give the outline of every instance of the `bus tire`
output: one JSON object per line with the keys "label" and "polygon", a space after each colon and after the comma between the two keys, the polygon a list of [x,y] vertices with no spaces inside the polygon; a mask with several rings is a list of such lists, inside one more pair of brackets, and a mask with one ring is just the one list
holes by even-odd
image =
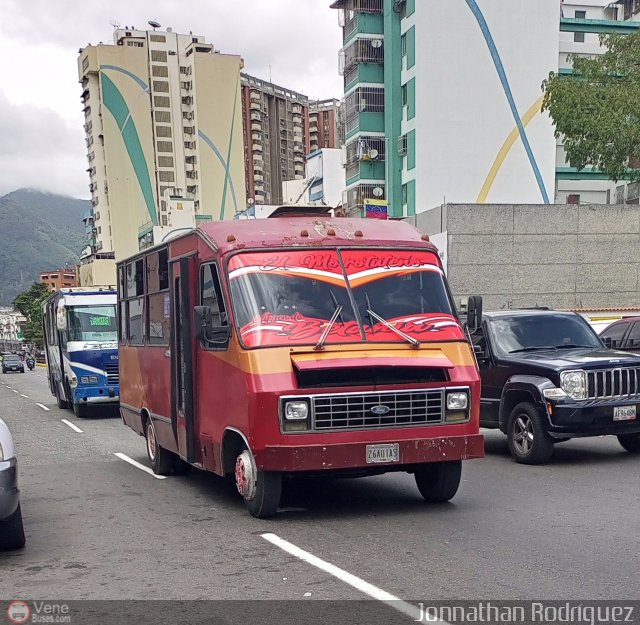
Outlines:
{"label": "bus tire", "polygon": [[0,522],[0,549],[5,550],[15,550],[23,548],[25,544],[25,537],[20,504],[11,516]]}
{"label": "bus tire", "polygon": [[417,487],[425,501],[435,503],[440,503],[449,501],[454,497],[458,490],[461,479],[462,460],[448,462],[437,462],[420,465],[415,471],[415,479]]}
{"label": "bus tire", "polygon": [[174,473],[175,462],[176,458],[174,454],[160,446],[156,438],[155,427],[150,417],[145,420],[145,435],[147,452],[154,474],[166,476]]}
{"label": "bus tire", "polygon": [[78,402],[73,404],[73,412],[77,418],[84,418],[88,416],[89,406],[84,403]]}
{"label": "bus tire", "polygon": [[237,490],[243,497],[246,508],[253,517],[264,519],[275,515],[279,508],[282,490],[282,474],[278,472],[270,472],[257,469],[254,457],[250,450],[244,448],[237,457],[235,468],[235,480]]}
{"label": "bus tire", "polygon": [[56,394],[55,392],[56,401],[58,408],[63,409],[67,409],[71,407],[70,403],[60,397],[58,389],[56,387]]}

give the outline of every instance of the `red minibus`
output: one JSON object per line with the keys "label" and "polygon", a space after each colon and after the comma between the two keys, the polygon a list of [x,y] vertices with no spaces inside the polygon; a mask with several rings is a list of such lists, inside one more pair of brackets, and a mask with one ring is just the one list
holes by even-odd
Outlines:
{"label": "red minibus", "polygon": [[479,376],[474,352],[460,324],[436,247],[409,224],[397,221],[338,218],[290,207],[277,210],[270,219],[212,222],[118,263],[120,395],[122,421],[146,438],[148,457],[156,474],[176,473],[184,463],[234,479],[251,515],[265,518],[277,512],[285,474],[357,476],[399,471],[413,473],[421,495],[428,501],[447,501],[455,495],[461,478],[461,460],[484,456],[484,440],[479,431]]}

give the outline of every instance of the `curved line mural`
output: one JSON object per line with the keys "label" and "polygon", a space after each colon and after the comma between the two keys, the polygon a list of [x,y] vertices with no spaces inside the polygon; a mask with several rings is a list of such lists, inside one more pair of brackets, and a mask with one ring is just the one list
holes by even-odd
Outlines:
{"label": "curved line mural", "polygon": [[[476,201],[478,203],[485,203],[493,184],[509,153],[519,136],[519,128],[516,126],[509,135],[498,152]],[[526,128],[536,115],[541,112],[544,96],[541,96],[527,111],[522,119],[523,126]]]}
{"label": "curved line mural", "polygon": [[510,108],[515,121],[518,132],[521,139],[534,174],[545,205],[550,203],[548,194],[541,174],[526,133],[525,128],[519,114],[503,64],[498,50],[485,18],[480,8],[475,0],[464,0],[476,19],[487,45]]}
{"label": "curved line mural", "polygon": [[100,76],[104,104],[113,116],[118,126],[145,201],[148,212],[152,222],[157,225],[158,221],[154,195],[148,168],[137,130],[128,107],[124,98],[116,86],[106,74],[101,72]]}
{"label": "curved line mural", "polygon": [[[225,171],[225,195],[226,193],[227,178],[233,201],[235,214],[238,212],[237,199],[235,186],[229,172],[229,167],[228,163],[212,140],[202,131],[198,129],[198,135],[211,150],[219,161]],[[100,70],[112,70],[123,74],[134,80],[143,91],[150,93],[149,85],[136,75],[130,71],[120,67],[112,65],[105,64],[100,66]],[[221,213],[223,213],[225,202],[223,198]],[[234,104],[234,121],[237,101]],[[156,219],[151,218],[155,224]],[[232,127],[232,135],[233,133],[233,125]],[[155,212],[155,204],[154,206],[154,214]]]}
{"label": "curved line mural", "polygon": [[[217,147],[209,137],[205,133],[198,129],[198,135],[203,141],[212,151],[225,170],[229,169],[227,163]],[[234,183],[230,177],[229,181],[229,185],[232,196],[234,207],[236,213],[238,212],[236,195]]]}

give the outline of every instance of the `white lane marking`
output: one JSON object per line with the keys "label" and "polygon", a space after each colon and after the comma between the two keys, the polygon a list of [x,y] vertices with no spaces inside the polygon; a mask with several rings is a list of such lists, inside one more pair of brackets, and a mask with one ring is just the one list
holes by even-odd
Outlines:
{"label": "white lane marking", "polygon": [[46,411],[50,411],[50,409],[46,406],[40,403],[36,403],[36,405],[40,407],[44,410]]}
{"label": "white lane marking", "polygon": [[18,393],[18,391],[14,389],[10,389],[13,391],[11,392]]}
{"label": "white lane marking", "polygon": [[167,476],[156,475],[153,470],[131,458],[123,453],[117,452],[113,454],[122,460],[143,471],[149,474],[154,478],[162,480],[167,479]]}
{"label": "white lane marking", "polygon": [[[388,605],[416,621],[420,621],[422,616],[420,608],[402,600],[395,596],[332,564],[321,559],[272,533],[263,533],[262,538],[293,556],[333,576],[366,595]],[[448,623],[435,619],[428,622],[443,625],[449,625]]]}
{"label": "white lane marking", "polygon": [[29,399],[28,398],[30,397],[24,394],[20,394],[21,397]]}
{"label": "white lane marking", "polygon": [[78,433],[83,433],[83,430],[82,430],[74,424],[66,419],[61,419],[61,422],[65,424],[71,428],[73,430]]}

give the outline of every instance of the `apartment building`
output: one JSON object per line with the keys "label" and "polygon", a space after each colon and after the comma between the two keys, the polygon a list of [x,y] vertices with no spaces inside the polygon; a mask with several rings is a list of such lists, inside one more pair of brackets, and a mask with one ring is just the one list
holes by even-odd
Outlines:
{"label": "apartment building", "polygon": [[68,267],[46,272],[41,272],[39,275],[39,283],[46,285],[49,292],[54,292],[62,288],[79,286],[79,280],[77,270],[75,267]]}
{"label": "apartment building", "polygon": [[336,100],[312,101],[305,95],[246,74],[242,74],[243,129],[245,149],[246,195],[255,204],[277,205],[283,203],[282,182],[289,180],[302,180],[305,174],[305,156],[311,152],[324,148],[340,147],[340,102]]}
{"label": "apartment building", "polygon": [[[339,67],[344,79],[345,154],[347,186],[342,207],[350,214],[362,214],[366,199],[388,200],[390,217],[408,216],[446,202],[511,202],[538,203],[552,200],[555,180],[555,141],[550,120],[540,114],[526,129],[520,120],[541,97],[540,84],[557,65],[559,0],[453,0],[449,2],[422,2],[415,0],[335,0],[331,6],[339,11],[344,43],[339,56]],[[534,36],[523,36],[522,24]]]}
{"label": "apartment building", "polygon": [[91,251],[105,261],[112,252],[116,261],[135,253],[142,247],[160,242],[178,228],[193,227],[202,221],[231,218],[246,206],[243,147],[240,72],[243,62],[240,56],[222,54],[201,36],[158,30],[159,24],[150,23],[154,30],[140,30],[127,27],[115,29],[113,44],[89,45],[79,51],[78,70],[82,91],[92,209],[85,219],[92,232]]}

